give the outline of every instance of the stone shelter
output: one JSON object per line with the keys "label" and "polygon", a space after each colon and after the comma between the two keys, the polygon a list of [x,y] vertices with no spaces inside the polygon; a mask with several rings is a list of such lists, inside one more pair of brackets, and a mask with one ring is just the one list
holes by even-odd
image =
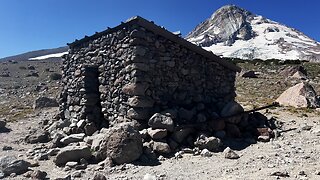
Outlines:
{"label": "stone shelter", "polygon": [[60,112],[62,120],[69,121],[72,133],[84,132],[90,136],[94,131],[103,127],[110,127],[122,122],[135,122],[137,129],[147,128],[149,119],[152,118],[166,116],[172,119],[175,127],[185,125],[205,122],[220,116],[222,108],[230,102],[234,101],[235,95],[235,77],[240,68],[233,64],[196,45],[141,17],[134,17],[116,26],[69,44],[69,53],[63,57],[63,88],[60,99]]}

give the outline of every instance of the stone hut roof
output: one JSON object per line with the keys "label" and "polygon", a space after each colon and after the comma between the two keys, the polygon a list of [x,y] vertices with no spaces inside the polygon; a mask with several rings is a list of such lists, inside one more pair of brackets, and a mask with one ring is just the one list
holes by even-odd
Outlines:
{"label": "stone hut roof", "polygon": [[67,45],[71,48],[76,47],[79,45],[92,39],[95,39],[106,34],[108,34],[114,32],[123,28],[129,25],[135,25],[135,24],[139,25],[152,32],[158,35],[162,36],[191,50],[211,60],[215,61],[225,67],[234,71],[239,72],[241,71],[241,68],[237,66],[232,63],[227,61],[220,57],[215,55],[211,52],[204,49],[174,34],[162,27],[158,26],[151,21],[151,22],[139,16],[136,16],[129,19],[125,22],[113,28],[109,28],[104,31],[95,34],[91,36],[87,36],[81,40],[77,40]]}

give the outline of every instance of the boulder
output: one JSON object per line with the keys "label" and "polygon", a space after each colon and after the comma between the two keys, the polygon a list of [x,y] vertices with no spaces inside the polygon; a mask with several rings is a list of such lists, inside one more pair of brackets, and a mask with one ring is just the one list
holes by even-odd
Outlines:
{"label": "boulder", "polygon": [[248,70],[250,71],[241,72],[240,76],[244,78],[258,78],[258,77],[255,72],[256,71]]}
{"label": "boulder", "polygon": [[25,137],[25,141],[28,143],[34,144],[37,143],[44,143],[49,142],[50,138],[50,133],[46,131],[39,129],[41,130],[36,130],[30,133],[30,134]]}
{"label": "boulder", "polygon": [[65,145],[67,145],[71,143],[78,142],[82,141],[84,139],[85,135],[84,133],[80,133],[78,134],[72,134],[61,139],[60,142],[64,144]]}
{"label": "boulder", "polygon": [[306,76],[307,76],[307,73],[303,66],[299,66],[301,65],[297,66],[289,66],[282,70],[279,74],[284,76],[286,77],[293,76],[297,71],[298,73],[298,71]]}
{"label": "boulder", "polygon": [[182,143],[189,135],[195,131],[195,129],[191,128],[184,128],[179,130],[178,130],[174,132],[172,136],[173,140],[179,143]]}
{"label": "boulder", "polygon": [[291,87],[282,93],[276,100],[280,105],[287,106],[291,106],[297,108],[315,108],[320,107],[320,104],[315,91],[311,85],[305,82],[301,82],[303,83],[296,84],[295,86]]}
{"label": "boulder", "polygon": [[195,146],[202,150],[202,149],[206,149],[213,152],[218,151],[219,149],[222,145],[222,143],[220,139],[215,137],[207,137],[203,135],[200,135],[194,143]]}
{"label": "boulder", "polygon": [[307,76],[300,71],[298,71],[291,76],[290,77],[292,78],[304,80],[308,79]]}
{"label": "boulder", "polygon": [[66,146],[68,147],[61,148],[59,153],[57,155],[54,160],[54,163],[59,166],[64,164],[70,161],[78,161],[83,158],[86,159],[88,159],[92,157],[90,149],[88,146]]}
{"label": "boulder", "polygon": [[107,157],[110,157],[114,163],[119,164],[128,163],[137,160],[143,152],[142,140],[141,136],[138,131],[136,131],[130,123],[121,123],[113,127],[105,130],[103,134],[99,134],[93,141],[91,147],[95,154],[97,160],[103,160]]}
{"label": "boulder", "polygon": [[228,146],[223,152],[224,155],[226,159],[236,159],[240,158],[240,156],[230,148]]}
{"label": "boulder", "polygon": [[244,110],[242,106],[238,103],[234,101],[231,101],[225,105],[221,111],[220,115],[222,116],[220,117],[227,117],[231,116],[244,112]]}
{"label": "boulder", "polygon": [[26,161],[17,159],[16,157],[12,156],[3,156],[5,157],[0,157],[0,172],[1,172],[6,176],[7,176],[13,173],[17,174],[21,174],[26,172],[30,166],[30,163]]}
{"label": "boulder", "polygon": [[165,129],[156,129],[148,128],[148,129],[147,131],[150,137],[155,140],[157,139],[161,139],[167,136],[167,130]]}
{"label": "boulder", "polygon": [[154,152],[156,152],[160,154],[166,154],[171,152],[170,146],[165,142],[153,142],[152,144],[152,148]]}
{"label": "boulder", "polygon": [[0,119],[0,129],[1,129],[5,128],[6,124],[6,120],[5,122],[4,119]]}
{"label": "boulder", "polygon": [[174,130],[174,123],[171,117],[169,116],[164,115],[159,113],[154,114],[150,119],[149,118],[148,125],[154,129],[166,129],[171,132]]}
{"label": "boulder", "polygon": [[57,101],[55,99],[46,97],[40,97],[36,99],[34,104],[33,107],[34,109],[38,109],[48,107],[58,107],[59,105]]}

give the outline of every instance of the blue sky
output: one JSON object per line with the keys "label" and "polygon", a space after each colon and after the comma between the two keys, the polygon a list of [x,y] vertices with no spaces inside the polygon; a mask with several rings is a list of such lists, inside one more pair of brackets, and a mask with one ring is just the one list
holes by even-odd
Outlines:
{"label": "blue sky", "polygon": [[300,30],[313,39],[320,41],[320,12],[319,14],[320,1],[316,0],[305,1],[297,0],[259,0],[257,1],[249,0],[163,0],[159,1],[147,0],[0,0],[0,58],[33,50],[58,47],[63,46],[76,39],[80,39],[86,35],[92,35],[97,31],[101,31],[109,27],[113,27],[132,16],[139,15],[160,25],[165,27],[171,31],[175,31],[180,30],[184,36],[198,24],[211,16],[212,13],[223,5],[234,4],[257,14]]}

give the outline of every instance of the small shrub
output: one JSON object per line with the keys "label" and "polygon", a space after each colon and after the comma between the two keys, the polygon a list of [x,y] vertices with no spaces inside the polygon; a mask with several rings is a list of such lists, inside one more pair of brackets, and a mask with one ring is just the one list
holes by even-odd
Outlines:
{"label": "small shrub", "polygon": [[53,73],[50,75],[50,79],[53,80],[60,80],[62,77],[62,75],[58,73]]}

